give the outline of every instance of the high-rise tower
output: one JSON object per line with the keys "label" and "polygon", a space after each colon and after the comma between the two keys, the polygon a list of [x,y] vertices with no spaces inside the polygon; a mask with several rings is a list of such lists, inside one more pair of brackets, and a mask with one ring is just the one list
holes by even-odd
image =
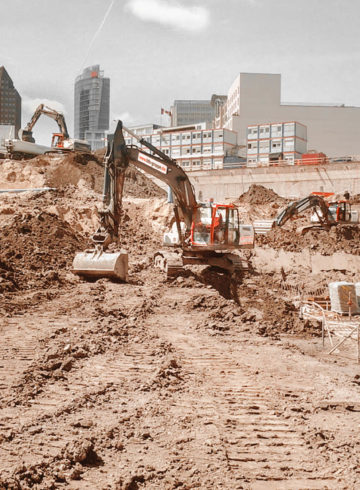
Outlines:
{"label": "high-rise tower", "polygon": [[104,77],[103,73],[100,69],[100,65],[94,65],[84,69],[81,75],[78,76],[75,81],[74,120],[74,130],[75,138],[86,139],[91,145],[92,151],[105,146],[105,133],[109,128],[110,96],[110,79]]}
{"label": "high-rise tower", "polygon": [[12,80],[8,74],[4,66],[0,66],[0,125],[14,126],[15,130],[15,138],[21,126],[21,98],[18,92],[15,88]]}

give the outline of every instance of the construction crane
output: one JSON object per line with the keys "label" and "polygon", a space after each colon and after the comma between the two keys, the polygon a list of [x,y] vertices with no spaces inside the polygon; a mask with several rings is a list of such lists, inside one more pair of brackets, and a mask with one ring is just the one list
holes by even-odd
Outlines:
{"label": "construction crane", "polygon": [[194,190],[186,173],[175,161],[145,140],[139,137],[126,128],[123,128],[151,152],[145,151],[137,146],[126,146],[122,124],[119,120],[114,135],[108,138],[107,152],[104,159],[105,172],[104,178],[103,208],[100,212],[100,226],[92,238],[94,246],[92,250],[78,253],[73,262],[73,272],[86,277],[108,277],[127,280],[127,252],[107,252],[108,246],[112,243],[119,245],[119,230],[125,170],[131,164],[143,171],[159,179],[171,188],[175,199],[174,212],[179,246],[182,252],[160,250],[155,256],[155,265],[166,271],[168,276],[176,275],[183,265],[190,264],[211,265],[232,272],[243,268],[245,263],[238,254],[229,251],[254,248],[254,231],[252,225],[240,224],[238,209],[233,204],[217,204],[213,203],[203,204],[196,201]]}
{"label": "construction crane", "polygon": [[51,147],[58,150],[63,150],[90,151],[90,146],[86,141],[75,139],[70,139],[65,120],[65,118],[63,114],[41,103],[36,109],[31,119],[24,129],[19,129],[19,139],[26,142],[35,143],[35,140],[33,136],[33,129],[41,115],[45,115],[56,121],[56,122],[60,131],[52,135]]}

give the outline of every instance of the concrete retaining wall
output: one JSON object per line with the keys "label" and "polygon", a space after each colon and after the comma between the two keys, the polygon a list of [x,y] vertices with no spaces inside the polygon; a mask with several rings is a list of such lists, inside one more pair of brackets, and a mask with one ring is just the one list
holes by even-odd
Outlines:
{"label": "concrete retaining wall", "polygon": [[360,257],[342,252],[337,252],[332,255],[326,256],[316,253],[311,254],[306,248],[303,252],[287,252],[283,250],[276,250],[268,248],[264,249],[257,247],[251,260],[253,266],[256,270],[267,273],[272,272],[279,272],[282,268],[286,271],[296,271],[301,270],[316,274],[326,271],[334,271],[350,272],[360,274]]}
{"label": "concrete retaining wall", "polygon": [[297,198],[305,196],[315,191],[342,193],[347,190],[352,194],[360,194],[360,162],[350,162],[317,166],[296,166],[252,168],[205,171],[190,172],[189,176],[195,188],[197,199],[202,200],[212,198],[216,201],[221,202],[227,199],[235,199],[248,190],[252,184],[258,184],[270,188],[283,197]]}

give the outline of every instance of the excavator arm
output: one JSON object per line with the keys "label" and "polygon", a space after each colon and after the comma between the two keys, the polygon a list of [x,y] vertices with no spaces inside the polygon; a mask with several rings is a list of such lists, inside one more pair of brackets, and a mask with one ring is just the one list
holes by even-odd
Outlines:
{"label": "excavator arm", "polygon": [[298,215],[310,208],[319,208],[321,213],[317,213],[319,218],[320,223],[325,226],[330,226],[335,223],[334,219],[330,213],[327,205],[325,201],[322,197],[315,195],[310,195],[298,201],[292,203],[280,213],[277,217],[275,221],[275,226],[283,226],[287,221],[293,217]]}
{"label": "excavator arm", "polygon": [[[125,170],[130,164],[157,178],[168,185],[172,190],[175,197],[175,215],[180,237],[182,236],[180,228],[180,213],[186,225],[186,230],[190,235],[193,213],[197,206],[194,190],[187,175],[177,163],[145,140],[139,138],[129,130],[123,126],[119,120],[113,137],[109,136],[107,153],[105,157],[105,170],[103,203],[108,207],[101,212],[103,229],[106,223],[109,230],[109,238],[118,236],[116,230],[120,223],[121,205]],[[140,143],[148,148],[153,154],[140,149],[136,146],[127,146],[124,138],[123,129],[134,136]],[[104,245],[107,241],[103,232],[97,233],[93,237],[98,244],[101,237],[104,237]]]}

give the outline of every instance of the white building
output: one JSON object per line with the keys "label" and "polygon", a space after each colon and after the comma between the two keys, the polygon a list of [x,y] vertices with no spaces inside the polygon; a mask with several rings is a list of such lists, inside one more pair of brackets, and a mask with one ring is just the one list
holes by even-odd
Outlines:
{"label": "white building", "polygon": [[307,152],[307,128],[303,124],[292,121],[293,122],[276,123],[257,125],[250,125],[247,129],[247,160],[248,166],[264,165],[268,164],[272,160],[282,160],[286,163],[290,164],[294,164],[295,160],[300,159],[303,153]]}
{"label": "white building", "polygon": [[247,138],[247,126],[268,123],[275,121],[300,121],[308,128],[308,148],[326,153],[329,157],[360,154],[360,108],[341,105],[290,104],[281,102],[281,74],[240,73],[233,82],[229,90],[227,99],[220,108],[218,115],[213,122],[216,128],[226,128],[236,132],[238,136],[238,145],[245,145]]}
{"label": "white building", "polygon": [[15,127],[14,125],[10,125],[0,124],[0,152],[1,150],[5,152],[5,140],[8,139],[14,139],[15,137]]}
{"label": "white building", "polygon": [[[187,171],[206,169],[220,169],[224,167],[224,158],[231,153],[236,144],[236,133],[228,129],[215,129],[207,128],[207,123],[199,123],[201,124],[154,129],[152,134],[147,133],[144,139],[173,159]],[[135,134],[144,135],[141,131],[144,126],[130,128]],[[139,143],[133,138],[129,136],[125,138],[127,145]]]}

